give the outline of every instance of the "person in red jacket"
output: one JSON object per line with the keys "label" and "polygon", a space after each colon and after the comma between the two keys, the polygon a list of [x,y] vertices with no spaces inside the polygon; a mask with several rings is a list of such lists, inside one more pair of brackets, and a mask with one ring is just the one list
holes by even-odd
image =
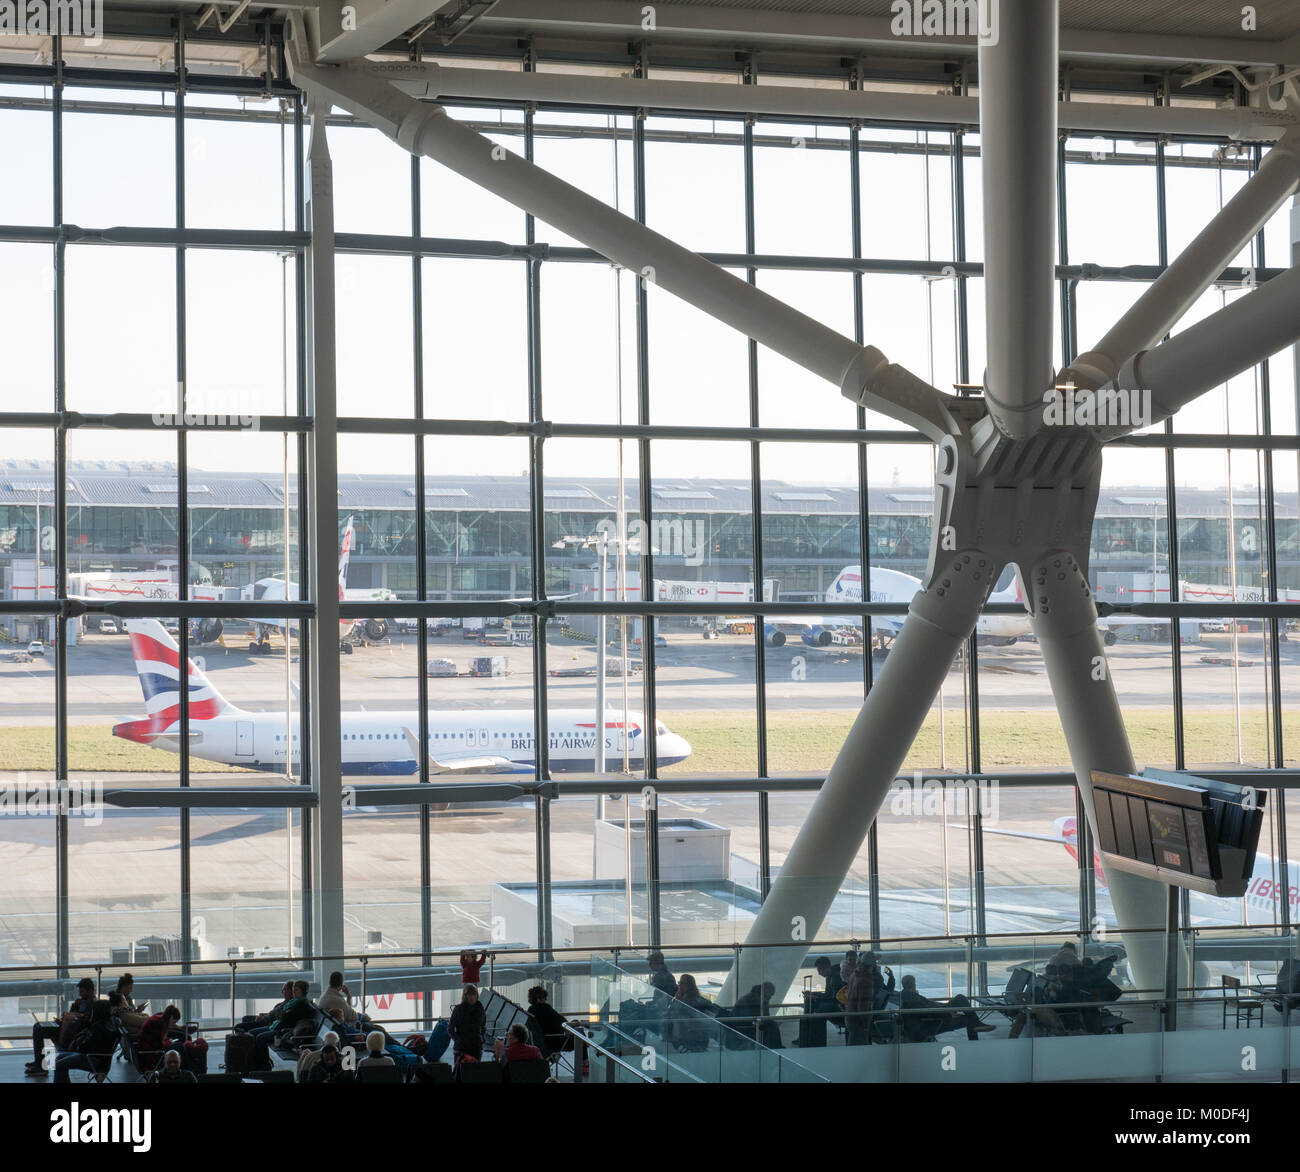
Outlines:
{"label": "person in red jacket", "polygon": [[529,1043],[527,1028],[521,1024],[514,1024],[509,1029],[507,1043],[498,1038],[494,1044],[494,1055],[498,1062],[505,1064],[509,1062],[543,1058],[541,1050],[536,1046]]}
{"label": "person in red jacket", "polygon": [[158,1065],[165,1051],[171,1048],[172,1035],[180,1036],[176,1027],[181,1017],[180,1009],[173,1005],[168,1005],[164,1010],[149,1017],[141,1024],[137,1041],[137,1052],[141,1069],[147,1072],[153,1071]]}
{"label": "person in red jacket", "polygon": [[479,985],[482,965],[487,961],[487,954],[486,950],[476,953],[472,950],[465,950],[460,953],[459,960],[462,970],[462,985]]}

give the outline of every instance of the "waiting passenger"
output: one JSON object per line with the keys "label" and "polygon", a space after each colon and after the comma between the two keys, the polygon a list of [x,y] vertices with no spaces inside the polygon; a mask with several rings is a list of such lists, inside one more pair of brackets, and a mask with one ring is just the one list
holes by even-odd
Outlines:
{"label": "waiting passenger", "polygon": [[150,1076],[149,1082],[159,1084],[192,1084],[197,1083],[197,1078],[194,1073],[183,1068],[181,1053],[173,1049],[167,1051],[163,1058],[162,1067]]}
{"label": "waiting passenger", "polygon": [[299,1056],[297,1072],[297,1081],[301,1083],[307,1081],[307,1076],[311,1069],[320,1059],[324,1047],[331,1047],[338,1048],[340,1040],[338,1034],[333,1031],[327,1031],[322,1040],[322,1048],[314,1049],[305,1049]]}
{"label": "waiting passenger", "polygon": [[54,1065],[54,1083],[70,1083],[69,1072],[74,1069],[86,1070],[96,1074],[104,1074],[109,1070],[113,1052],[117,1045],[118,1035],[107,1000],[95,1000],[90,1009],[88,1024],[77,1033],[70,1043],[67,1051],[59,1054]]}
{"label": "waiting passenger", "polygon": [[365,1039],[366,1051],[366,1056],[357,1063],[357,1070],[368,1068],[385,1066],[389,1067],[396,1066],[393,1058],[384,1052],[385,1040],[384,1034],[377,1030],[369,1033]]}
{"label": "waiting passenger", "polygon": [[963,995],[959,994],[945,1001],[931,1000],[917,992],[915,976],[907,975],[902,978],[901,997],[901,1008],[905,1011],[932,1009],[939,1011],[933,1014],[905,1012],[903,1016],[903,1034],[907,1041],[926,1041],[936,1034],[964,1027],[969,1041],[977,1041],[979,1033],[994,1030],[994,1026],[982,1023],[971,1007],[971,1002]]}
{"label": "waiting passenger", "polygon": [[96,998],[95,982],[90,978],[84,978],[78,981],[76,998],[59,1021],[35,1022],[32,1030],[33,1060],[26,1065],[25,1072],[27,1076],[43,1077],[49,1073],[43,1063],[43,1054],[47,1040],[54,1043],[56,1049],[69,1050],[72,1040],[80,1030],[89,1025],[91,1008]]}
{"label": "waiting passenger", "polygon": [[181,1042],[180,1031],[176,1028],[181,1018],[180,1010],[175,1005],[169,1005],[162,1011],[147,1018],[140,1028],[137,1044],[137,1053],[141,1071],[151,1071],[157,1067],[165,1051],[170,1048],[171,1041]]}
{"label": "waiting passenger", "polygon": [[1047,962],[1047,966],[1054,966],[1059,972],[1067,968],[1072,968],[1080,964],[1076,945],[1072,942],[1067,941],[1061,947]]}
{"label": "waiting passenger", "polygon": [[696,980],[691,974],[683,974],[678,981],[677,990],[670,1013],[669,1041],[682,1051],[702,1052],[708,1049],[710,1039],[718,1029],[707,1019],[715,1010],[714,1004],[700,994]]}
{"label": "waiting passenger", "polygon": [[572,1049],[573,1042],[571,1037],[565,1030],[565,1017],[549,1004],[548,992],[544,986],[540,985],[528,989],[529,1011],[538,1027],[543,1041],[543,1047],[546,1056],[568,1049]]}
{"label": "waiting passenger", "polygon": [[321,1048],[319,1061],[312,1067],[307,1079],[308,1083],[351,1083],[355,1080],[353,1073],[343,1068],[338,1049],[332,1045]]}
{"label": "waiting passenger", "polygon": [[880,964],[874,953],[867,952],[860,960],[860,966],[865,966],[871,970],[873,994],[872,993],[873,1008],[878,1011],[885,1009],[895,986],[895,979],[891,969]]}
{"label": "waiting passenger", "polygon": [[842,1004],[847,996],[846,990],[858,962],[858,954],[854,951],[848,951],[839,967],[839,972],[841,984],[841,989],[838,995]]}
{"label": "waiting passenger", "polygon": [[505,1064],[515,1061],[538,1060],[543,1058],[541,1050],[536,1046],[530,1043],[527,1028],[522,1024],[516,1023],[509,1028],[506,1040],[497,1039],[494,1044],[494,1056],[498,1062]]}
{"label": "waiting passenger", "polygon": [[480,1001],[477,987],[467,983],[463,988],[461,1001],[453,1010],[448,1023],[455,1058],[458,1063],[463,1057],[477,1061],[481,1059],[486,1029],[486,1013]]}
{"label": "waiting passenger", "polygon": [[367,1032],[372,1027],[369,1019],[353,1006],[350,991],[344,982],[343,973],[335,970],[329,977],[327,990],[320,996],[319,1007],[322,1011],[331,1015],[345,1025],[354,1027],[358,1032]]}
{"label": "waiting passenger", "polygon": [[135,1037],[148,1015],[144,1012],[147,1002],[137,1005],[133,999],[134,979],[132,973],[126,972],[118,980],[116,990],[123,1002],[117,1012],[117,1017],[131,1037]]}
{"label": "waiting passenger", "polygon": [[779,1026],[769,1015],[771,998],[775,995],[775,985],[771,982],[764,982],[761,986],[755,985],[737,1002],[732,1015],[739,1020],[732,1022],[733,1027],[751,1038],[757,1038],[760,1044],[770,1049],[779,1049],[783,1047]]}
{"label": "waiting passenger", "polygon": [[818,957],[814,964],[815,970],[825,983],[824,993],[818,995],[819,999],[818,1004],[824,1004],[826,1009],[817,1011],[828,1012],[839,1006],[837,995],[846,983],[837,967],[833,965],[828,957]]}
{"label": "waiting passenger", "polygon": [[256,1045],[253,1069],[270,1069],[273,1065],[269,1056],[270,1047],[277,1041],[292,1038],[299,1024],[314,1023],[316,1010],[308,996],[310,986],[304,979],[292,982],[291,989],[292,997],[284,1003],[269,1024],[256,1026],[246,1031],[254,1037]]}
{"label": "waiting passenger", "polygon": [[663,951],[655,950],[648,953],[647,962],[649,970],[649,982],[656,990],[670,999],[676,996],[677,988],[677,982],[667,967]]}
{"label": "waiting passenger", "polygon": [[236,1028],[243,1032],[250,1032],[259,1027],[273,1026],[283,1009],[294,997],[294,983],[291,979],[284,983],[281,992],[281,1000],[268,1012],[255,1015],[246,1015]]}

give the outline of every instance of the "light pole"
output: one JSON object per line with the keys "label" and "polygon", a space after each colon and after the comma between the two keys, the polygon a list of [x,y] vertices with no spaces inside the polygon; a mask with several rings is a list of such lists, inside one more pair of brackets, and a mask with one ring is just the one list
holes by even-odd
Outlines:
{"label": "light pole", "polygon": [[[605,724],[606,621],[606,616],[602,610],[597,616],[596,699],[597,712],[594,769],[597,774],[604,774],[606,766],[605,745]],[[599,553],[599,601],[603,604],[606,600],[606,585],[608,542],[608,535],[602,530],[597,537],[597,546]],[[601,809],[597,812],[603,817],[604,794],[598,799]]]}

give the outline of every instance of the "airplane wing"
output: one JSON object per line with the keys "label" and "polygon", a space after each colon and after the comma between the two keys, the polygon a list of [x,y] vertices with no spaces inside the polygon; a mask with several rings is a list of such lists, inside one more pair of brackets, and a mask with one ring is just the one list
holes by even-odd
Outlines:
{"label": "airplane wing", "polygon": [[[439,758],[430,751],[427,755],[430,775],[470,772],[505,773],[533,773],[532,768],[498,755],[479,753],[444,754]],[[418,736],[409,728],[403,725],[402,732],[415,759],[419,759],[419,747]]]}
{"label": "airplane wing", "polygon": [[1042,841],[1060,844],[1068,844],[1073,845],[1073,840],[1065,838],[1064,836],[993,828],[986,825],[982,828],[984,833]]}

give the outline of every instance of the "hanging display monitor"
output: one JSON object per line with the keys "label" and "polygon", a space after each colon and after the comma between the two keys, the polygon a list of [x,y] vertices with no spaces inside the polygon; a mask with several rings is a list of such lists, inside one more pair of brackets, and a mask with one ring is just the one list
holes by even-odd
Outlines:
{"label": "hanging display monitor", "polygon": [[1104,862],[1120,870],[1222,897],[1244,896],[1254,865],[1266,795],[1252,788],[1186,774],[1147,769],[1141,776],[1092,771],[1093,796],[1098,846]]}

